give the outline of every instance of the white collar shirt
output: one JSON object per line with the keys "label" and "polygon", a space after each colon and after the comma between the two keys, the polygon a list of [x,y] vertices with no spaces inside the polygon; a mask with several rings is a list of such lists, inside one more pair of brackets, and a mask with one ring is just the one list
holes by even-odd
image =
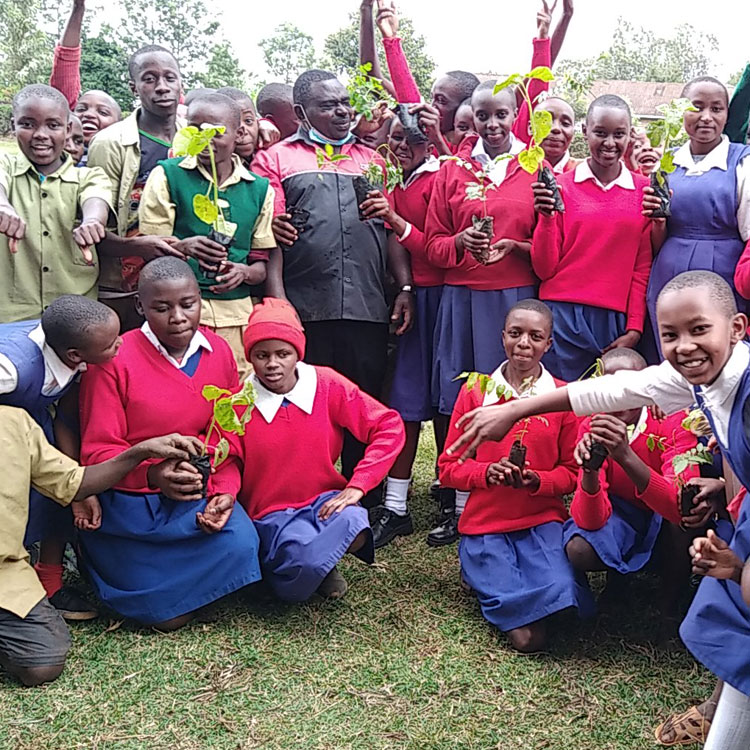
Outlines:
{"label": "white collar shirt", "polygon": [[317,387],[317,372],[315,367],[300,361],[296,367],[298,379],[296,384],[289,392],[282,394],[274,393],[265,387],[254,372],[250,377],[252,383],[256,390],[256,396],[255,407],[268,424],[272,423],[285,399],[308,415],[312,414]]}

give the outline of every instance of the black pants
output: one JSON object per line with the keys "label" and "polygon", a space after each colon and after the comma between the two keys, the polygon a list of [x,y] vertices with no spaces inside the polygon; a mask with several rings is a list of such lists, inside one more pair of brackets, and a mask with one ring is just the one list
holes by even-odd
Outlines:
{"label": "black pants", "polygon": [[[304,322],[307,343],[305,361],[311,364],[330,367],[346,377],[371,396],[381,401],[386,369],[388,330],[388,324],[345,320],[339,321]],[[364,455],[364,445],[347,433],[342,453],[342,470],[345,477],[350,478],[356,465]]]}

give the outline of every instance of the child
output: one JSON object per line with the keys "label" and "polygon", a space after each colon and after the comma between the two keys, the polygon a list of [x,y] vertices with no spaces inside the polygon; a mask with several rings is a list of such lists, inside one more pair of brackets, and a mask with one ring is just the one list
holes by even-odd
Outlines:
{"label": "child", "polygon": [[138,236],[138,208],[143,188],[151,171],[159,161],[166,159],[176,131],[182,124],[175,118],[182,87],[178,63],[169,51],[157,45],[149,45],[138,50],[130,57],[128,67],[131,89],[141,102],[131,115],[101,132],[90,144],[88,162],[91,166],[100,166],[110,178],[112,185],[111,199],[117,222],[117,234],[109,233],[99,250],[104,255],[99,297],[119,314],[123,332],[140,326],[142,320],[135,310],[135,289],[139,270],[145,260],[164,254],[175,254],[162,238]]}
{"label": "child", "polygon": [[293,90],[291,85],[284,83],[269,83],[258,92],[256,99],[256,109],[259,116],[272,122],[279,130],[281,139],[288,138],[297,132],[300,122],[294,109]]}
{"label": "child", "polygon": [[81,517],[93,518],[92,510],[86,501],[114,484],[144,461],[156,458],[179,461],[197,453],[201,446],[198,440],[175,435],[148,440],[118,452],[106,461],[83,468],[49,444],[42,430],[24,410],[0,405],[0,439],[5,465],[0,498],[4,520],[4,528],[0,550],[2,581],[0,588],[0,666],[28,687],[55,680],[61,674],[70,645],[70,637],[64,621],[45,597],[45,593],[29,563],[29,557],[22,543],[28,515],[27,499],[32,485],[64,507],[72,502],[80,506]]}
{"label": "child", "polygon": [[[5,323],[39,318],[46,307],[61,294],[80,294],[96,299],[100,263],[91,248],[103,238],[109,211],[110,184],[102,170],[95,168],[76,168],[72,158],[64,150],[70,127],[68,105],[60,92],[46,85],[34,85],[23,88],[13,99],[14,129],[20,153],[0,158],[0,277],[5,286],[0,297],[0,322]],[[81,216],[80,224],[75,228],[77,215]]]}
{"label": "child", "polygon": [[[475,458],[461,464],[443,452],[439,460],[442,479],[449,485],[471,493],[458,525],[461,536],[459,552],[463,580],[477,595],[485,619],[507,634],[514,648],[523,652],[536,652],[546,647],[546,617],[574,605],[583,614],[589,614],[593,604],[588,590],[577,582],[573,570],[564,556],[563,525],[568,516],[561,496],[572,491],[575,485],[573,453],[578,425],[577,419],[570,413],[549,415],[516,423],[516,434],[480,448]],[[507,316],[502,334],[507,360],[490,376],[496,385],[483,396],[478,386],[461,388],[452,416],[448,444],[457,438],[456,421],[474,408],[510,398],[518,399],[555,390],[562,385],[542,367],[541,357],[551,344],[552,316],[548,308],[537,300],[525,300],[512,307]],[[525,464],[520,468],[508,459],[514,439],[521,439],[526,451]]]}
{"label": "child", "polygon": [[[207,489],[196,469],[187,463],[165,462],[141,466],[116,483],[112,491],[100,495],[102,521],[100,530],[85,533],[81,539],[85,562],[99,598],[122,616],[170,630],[188,623],[197,609],[258,579],[257,534],[242,508],[233,508],[238,479],[237,463],[231,456],[209,477]],[[84,463],[102,460],[158,432],[165,423],[188,435],[204,437],[213,413],[212,405],[200,395],[207,384],[232,391],[238,387],[237,370],[228,345],[211,331],[199,328],[201,304],[199,286],[189,265],[177,258],[158,258],[144,266],[139,283],[138,305],[147,320],[141,329],[126,333],[117,359],[88,369],[81,382],[81,456]]]}
{"label": "child", "polygon": [[631,171],[647,176],[657,169],[662,155],[662,149],[652,147],[644,129],[640,128],[634,129],[631,134],[631,139],[630,146],[626,154],[626,162]]}
{"label": "child", "polygon": [[[253,310],[245,335],[246,354],[254,369],[251,380],[256,389],[256,410],[241,440],[244,469],[239,499],[253,520],[259,533],[263,576],[278,597],[287,601],[305,601],[316,592],[325,597],[341,598],[348,587],[335,565],[348,552],[371,564],[374,558],[372,538],[366,512],[358,502],[381,482],[405,441],[400,418],[335,371],[303,363],[306,342],[302,326],[290,303],[269,297]],[[345,429],[368,446],[348,482],[334,465],[341,454]]]}
{"label": "child", "polygon": [[[242,341],[243,331],[252,308],[251,286],[263,283],[266,278],[266,263],[270,252],[275,246],[272,228],[274,193],[267,180],[247,171],[235,151],[240,127],[240,106],[222,93],[201,95],[188,106],[188,123],[197,127],[204,123],[214,123],[227,129],[215,137],[212,144],[219,183],[219,195],[228,233],[232,230],[234,241],[228,250],[206,237],[211,227],[196,217],[193,210],[194,195],[206,195],[213,183],[208,149],[196,157],[178,157],[160,162],[151,173],[144,189],[139,210],[139,229],[140,233],[178,237],[176,248],[185,255],[197,278],[202,292],[201,322],[223,337],[231,347],[243,381],[248,371]],[[212,279],[206,276],[205,269],[217,269],[219,275]]]}
{"label": "child", "polygon": [[[49,443],[55,445],[56,433],[60,433],[60,449],[75,460],[78,455],[75,425],[66,425],[63,413],[77,409],[77,398],[73,391],[78,375],[90,364],[105,362],[115,356],[120,345],[119,322],[111,310],[97,302],[81,296],[65,295],[53,301],[38,320],[0,325],[0,404],[24,408],[41,427]],[[63,557],[66,545],[72,536],[72,520],[69,511],[60,508],[32,489],[26,540],[27,546],[41,539],[40,555],[36,570],[51,602],[66,619],[81,620],[95,618],[97,611],[73,589],[63,586]],[[54,426],[50,409],[64,398],[72,397],[74,403],[70,409],[58,408],[58,418]]]}
{"label": "child", "polygon": [[[624,372],[572,384],[551,394],[467,414],[458,426],[460,436],[448,450],[462,461],[484,440],[501,440],[516,420],[535,414],[572,408],[579,414],[616,411],[654,403],[670,414],[690,406],[696,399],[708,418],[722,453],[745,488],[750,487],[747,414],[750,401],[750,347],[744,340],[748,322],[744,313],[738,313],[732,289],[720,276],[709,271],[691,271],[679,275],[665,285],[656,304],[662,350],[667,361],[639,372]],[[719,712],[725,700],[743,703],[746,714],[750,708],[750,667],[746,645],[750,624],[750,607],[743,601],[738,580],[725,581],[707,577],[702,582],[680,631],[683,640],[695,657],[734,689],[723,693],[711,731],[721,737],[729,726],[719,723]],[[730,547],[742,561],[750,556],[748,536],[750,506],[744,501]],[[750,727],[744,727],[744,741],[732,746],[733,750],[747,747]],[[726,744],[713,746],[713,750],[730,747]],[[731,566],[727,574],[735,576]]]}
{"label": "child", "polygon": [[249,169],[254,154],[259,145],[258,141],[259,131],[259,122],[255,107],[250,96],[237,88],[225,87],[217,90],[217,94],[223,94],[236,102],[240,109],[241,117],[235,147],[235,152],[240,158],[244,166]]}
{"label": "child", "polygon": [[605,94],[591,102],[583,130],[592,156],[558,179],[565,204],[565,212],[554,213],[552,193],[540,182],[534,182],[535,207],[540,214],[531,251],[532,268],[541,280],[539,297],[550,305],[555,318],[553,344],[544,362],[555,376],[567,381],[575,380],[591,366],[603,351],[619,347],[635,347],[643,329],[646,305],[645,295],[651,261],[651,223],[641,212],[643,189],[649,184],[645,177],[633,175],[622,162],[631,129],[630,107],[619,97]]}
{"label": "child", "polygon": [[[750,146],[730,142],[722,133],[727,120],[728,96],[726,88],[717,79],[702,77],[689,81],[681,94],[690,100],[695,110],[686,112],[683,119],[689,140],[674,153],[677,170],[668,177],[672,194],[671,215],[662,230],[665,239],[654,260],[648,290],[648,303],[651,320],[655,322],[655,306],[659,292],[670,279],[686,270],[710,270],[716,272],[732,286],[736,266],[750,234]],[[658,204],[658,199],[649,193],[644,200],[644,212],[651,212]],[[734,290],[739,310],[747,311],[747,302]],[[659,220],[661,226],[666,220]]]}
{"label": "child", "polygon": [[457,110],[454,119],[454,134],[456,142],[455,145],[458,147],[465,136],[474,133],[474,125],[473,112],[470,98],[463,101]]}
{"label": "child", "polygon": [[85,151],[84,136],[80,119],[75,115],[70,115],[70,131],[65,144],[65,150],[71,157],[76,166],[83,166],[82,161]]}
{"label": "child", "polygon": [[569,103],[559,97],[547,97],[535,107],[535,111],[548,111],[552,117],[552,128],[549,134],[540,144],[545,153],[545,158],[555,174],[561,174],[573,170],[579,164],[578,160],[571,158],[569,149],[575,134],[575,112]]}

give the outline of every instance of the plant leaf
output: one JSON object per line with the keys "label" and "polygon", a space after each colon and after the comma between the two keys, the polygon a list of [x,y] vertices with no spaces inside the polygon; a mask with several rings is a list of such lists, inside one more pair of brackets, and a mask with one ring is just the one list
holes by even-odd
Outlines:
{"label": "plant leaf", "polygon": [[194,196],[193,201],[193,210],[197,218],[209,225],[213,225],[219,214],[218,209],[207,195],[199,194]]}
{"label": "plant leaf", "polygon": [[473,389],[478,380],[479,376],[479,372],[473,372],[468,375],[466,386],[469,391]]}
{"label": "plant leaf", "polygon": [[213,463],[213,467],[216,468],[224,462],[228,458],[230,448],[229,443],[223,436],[218,442],[215,448]]}
{"label": "plant leaf", "polygon": [[545,157],[545,153],[541,146],[536,145],[531,148],[526,149],[518,154],[518,159],[522,168],[530,174],[535,173],[539,168]]}
{"label": "plant leaf", "polygon": [[655,447],[655,440],[653,435],[648,435],[646,443],[647,443],[647,447],[649,451],[654,451]]}
{"label": "plant leaf", "polygon": [[231,391],[212,385],[205,385],[202,391],[202,395],[205,400],[210,402],[227,395],[231,395]]}
{"label": "plant leaf", "polygon": [[543,66],[537,66],[530,71],[525,77],[525,78],[538,80],[546,82],[551,82],[555,80],[555,78],[549,67]]}
{"label": "plant leaf", "polygon": [[531,122],[532,133],[535,144],[540,144],[550,133],[552,129],[552,115],[549,111],[535,110],[532,115]]}
{"label": "plant leaf", "polygon": [[244,435],[244,428],[234,410],[231,396],[216,401],[214,407],[214,415],[216,422],[223,431],[240,435]]}
{"label": "plant leaf", "polygon": [[496,84],[493,90],[493,96],[498,94],[501,91],[511,86],[519,84],[523,81],[523,76],[519,73],[514,73],[509,76],[503,81]]}
{"label": "plant leaf", "polygon": [[660,164],[661,171],[665,172],[666,174],[670,174],[674,172],[676,168],[674,161],[674,152],[668,150],[662,157]]}

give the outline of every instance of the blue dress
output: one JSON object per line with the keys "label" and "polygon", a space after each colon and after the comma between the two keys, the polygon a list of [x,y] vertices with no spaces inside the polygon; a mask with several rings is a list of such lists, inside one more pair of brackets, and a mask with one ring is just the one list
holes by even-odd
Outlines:
{"label": "blue dress", "polygon": [[[705,577],[701,583],[680,630],[681,638],[694,657],[718,677],[746,695],[750,695],[750,609],[742,598],[740,586],[736,582]],[[728,446],[721,444],[721,451],[745,488],[750,488],[750,437],[747,432],[750,419],[750,369],[741,378],[729,423]],[[750,501],[746,498],[743,503],[730,547],[745,562],[750,556]],[[700,393],[696,388],[696,399],[713,426],[713,420]]]}
{"label": "blue dress", "polygon": [[[668,177],[673,194],[671,207],[672,215],[668,222],[668,237],[655,259],[652,267],[647,294],[648,309],[658,343],[659,338],[656,326],[656,302],[659,293],[666,283],[682,272],[690,270],[709,270],[721,275],[734,290],[734,271],[745,244],[739,233],[736,213],[738,204],[736,170],[738,165],[750,152],[750,147],[730,142],[727,160],[727,171],[713,168],[700,175],[687,176],[685,167],[679,167]],[[748,302],[735,293],[739,308],[743,312],[748,311]]]}

